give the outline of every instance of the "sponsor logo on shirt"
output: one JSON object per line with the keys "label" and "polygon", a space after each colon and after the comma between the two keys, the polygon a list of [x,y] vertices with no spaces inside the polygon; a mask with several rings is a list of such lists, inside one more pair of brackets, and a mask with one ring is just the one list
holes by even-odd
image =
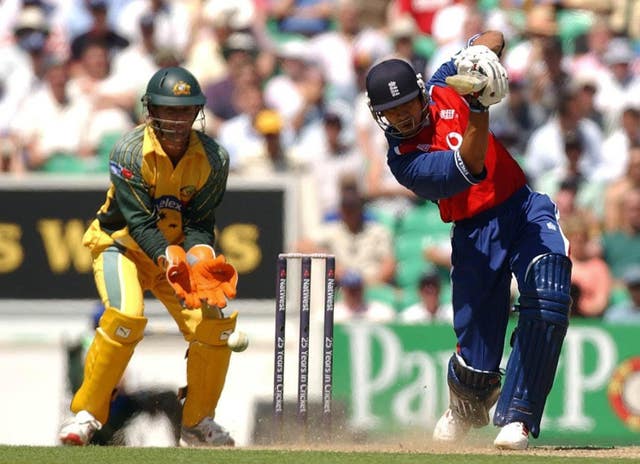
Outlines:
{"label": "sponsor logo on shirt", "polygon": [[447,120],[454,119],[455,115],[455,110],[453,109],[443,109],[441,110],[440,111],[440,118],[443,119]]}
{"label": "sponsor logo on shirt", "polygon": [[451,132],[446,135],[446,142],[448,146],[451,150],[456,151],[461,147],[463,138],[461,134],[457,132]]}
{"label": "sponsor logo on shirt", "polygon": [[176,211],[181,213],[182,208],[182,204],[179,199],[173,196],[168,195],[164,195],[154,200],[154,204],[157,210],[168,209]]}

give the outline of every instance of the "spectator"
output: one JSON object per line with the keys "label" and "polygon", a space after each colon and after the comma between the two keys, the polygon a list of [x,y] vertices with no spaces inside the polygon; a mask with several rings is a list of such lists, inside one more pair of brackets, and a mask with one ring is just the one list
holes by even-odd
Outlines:
{"label": "spectator", "polygon": [[436,271],[426,271],[419,280],[417,289],[420,300],[416,303],[404,309],[399,313],[398,318],[400,322],[411,324],[420,323],[428,323],[437,322],[453,324],[453,309],[451,304],[442,304],[440,295],[441,287],[440,277]]}
{"label": "spectator", "polygon": [[[577,201],[579,186],[577,179],[573,178],[567,178],[560,182],[558,189],[553,198],[554,203],[556,204],[561,222],[575,215],[579,216],[585,220],[589,236],[594,239],[599,238],[602,231],[600,222],[593,212],[580,206]],[[589,247],[591,257],[597,254],[597,246],[593,245]]]}
{"label": "spectator", "polygon": [[605,206],[604,227],[605,231],[609,232],[618,231],[623,229],[623,223],[624,211],[623,206],[625,197],[630,190],[640,188],[640,145],[633,145],[629,150],[627,172],[624,177],[608,185],[605,192]]}
{"label": "spectator", "polygon": [[390,306],[380,301],[367,301],[365,297],[365,283],[361,274],[357,271],[351,270],[347,270],[338,281],[341,289],[341,298],[335,303],[334,310],[334,322],[339,323],[362,321],[381,323],[386,322],[391,322],[396,316],[394,309]]}
{"label": "spectator", "polygon": [[633,0],[626,1],[615,1],[610,3],[604,2],[604,5],[610,5],[611,9],[609,18],[612,30],[616,33],[622,35],[626,35],[635,40],[640,39],[640,2]]}
{"label": "spectator", "polygon": [[391,17],[408,14],[412,16],[418,26],[421,33],[425,35],[432,35],[432,29],[434,18],[438,11],[448,5],[452,4],[453,0],[438,0],[426,2],[417,2],[410,0],[397,0],[392,2]]}
{"label": "spectator", "polygon": [[330,30],[316,36],[309,41],[311,54],[324,74],[328,88],[332,92],[328,96],[329,101],[336,99],[352,101],[357,92],[356,78],[352,64],[355,50],[360,50],[364,49],[375,50],[385,54],[392,50],[387,36],[379,30],[363,28],[360,23],[359,10],[356,0],[337,0],[334,13],[335,30]]}
{"label": "spectator", "polygon": [[586,46],[584,50],[576,50],[576,53],[572,60],[571,67],[572,74],[577,76],[585,73],[594,76],[598,78],[607,72],[607,66],[604,61],[604,55],[607,50],[612,34],[608,21],[605,16],[598,16],[594,21],[585,37]]}
{"label": "spectator", "polygon": [[207,99],[207,107],[215,117],[222,121],[228,120],[238,115],[240,111],[234,99],[234,92],[242,93],[245,87],[259,85],[258,77],[256,73],[254,61],[257,53],[257,45],[251,34],[238,32],[231,35],[222,46],[222,53],[226,63],[226,75],[220,79],[206,86],[204,92]]}
{"label": "spectator", "polygon": [[87,148],[86,131],[86,123],[90,120],[92,108],[89,100],[81,95],[71,95],[68,89],[69,78],[68,63],[59,57],[48,57],[43,86],[27,98],[16,115],[12,124],[11,131],[20,142],[19,150],[24,150],[27,167],[31,170],[58,171],[84,171],[86,167],[82,158],[87,156],[92,152]]}
{"label": "spectator", "polygon": [[564,97],[563,93],[569,88],[571,77],[567,69],[566,60],[564,61],[562,45],[560,38],[556,36],[542,38],[539,43],[541,60],[528,77],[530,79],[531,101],[538,107],[538,111],[546,118],[558,111],[561,103],[560,100]]}
{"label": "spectator", "polygon": [[49,25],[43,12],[39,7],[29,6],[20,10],[13,28],[13,35],[10,40],[5,43],[0,43],[0,172],[20,172],[24,170],[24,163],[19,148],[21,141],[16,139],[16,134],[11,134],[11,126],[19,109],[27,97],[41,85],[44,72],[44,65],[47,53],[46,46],[49,35]]}
{"label": "spectator", "polygon": [[633,146],[640,146],[640,103],[632,102],[625,103],[619,123],[616,127],[603,142],[603,154],[605,158],[601,178],[608,181],[614,181],[621,178],[627,170],[629,162],[630,148]]}
{"label": "spectator", "polygon": [[414,19],[410,16],[406,15],[398,18],[392,22],[389,27],[389,35],[392,41],[393,47],[393,52],[396,56],[412,63],[414,69],[426,69],[427,63],[426,58],[415,51],[414,40],[418,34],[418,30]]}
{"label": "spectator", "polygon": [[525,152],[527,143],[531,134],[543,121],[537,112],[533,111],[527,96],[527,87],[524,80],[509,79],[509,93],[503,101],[495,105],[490,115],[490,126],[495,135],[515,157],[522,158]]}
{"label": "spectator", "polygon": [[[465,46],[467,38],[471,37],[479,33],[483,30],[483,17],[475,7],[465,2],[457,2],[444,9],[437,12],[434,25],[439,31],[434,33],[434,37],[438,44],[429,61],[427,67],[419,67],[414,69],[425,70],[425,75],[432,75],[439,67],[443,63],[447,61],[456,53]],[[455,27],[451,26],[455,23]]]}
{"label": "spectator", "polygon": [[585,146],[582,134],[578,131],[571,131],[563,134],[565,162],[540,176],[535,184],[536,190],[547,194],[551,197],[554,197],[561,183],[566,180],[574,182],[577,188],[577,195],[576,199],[577,205],[581,208],[590,210],[597,218],[601,218],[603,214],[603,198],[604,186],[598,181],[593,179],[594,171],[585,171],[581,162],[585,151]]}
{"label": "spectator", "polygon": [[326,222],[314,232],[312,236],[301,243],[299,247],[301,252],[324,252],[336,255],[336,277],[339,281],[348,269],[358,271],[362,276],[366,286],[389,284],[393,279],[395,267],[395,261],[392,245],[392,237],[388,229],[384,225],[372,220],[367,220],[365,213],[365,203],[364,199],[354,183],[350,182],[341,186],[340,213],[337,220]]}
{"label": "spectator", "polygon": [[[84,33],[90,29],[93,22],[93,17],[86,0],[53,0],[55,3],[54,9],[51,14],[53,23],[58,23],[66,40],[65,44],[68,50],[70,40]],[[108,11],[107,18],[110,28],[114,29],[121,10],[129,0],[107,0],[108,4]],[[39,0],[35,0],[34,3],[45,3]]]}
{"label": "spectator", "polygon": [[283,120],[276,111],[268,109],[263,109],[256,115],[254,127],[257,133],[261,135],[263,142],[261,145],[256,145],[256,151],[244,153],[240,160],[237,172],[244,176],[260,176],[263,178],[268,177],[273,174],[281,173],[294,172],[295,168],[290,157],[287,149],[282,142]]}
{"label": "spectator", "polygon": [[631,188],[626,194],[623,200],[622,205],[623,216],[622,221],[622,230],[614,231],[604,233],[601,244],[602,248],[602,255],[609,267],[615,279],[622,279],[624,271],[632,265],[640,262],[640,188]]}
{"label": "spectator", "polygon": [[[598,78],[591,73],[581,73],[573,76],[569,85],[571,86],[572,92],[576,94],[579,109],[578,110],[582,116],[591,120],[597,124],[601,131],[604,130],[604,117],[601,111],[596,106],[595,99],[599,87]],[[606,157],[606,150],[603,150]]]}
{"label": "spectator", "polygon": [[365,27],[369,27],[379,29],[384,28],[387,22],[390,6],[395,2],[390,2],[387,0],[355,0],[359,8],[360,23]]}
{"label": "spectator", "polygon": [[572,267],[571,283],[579,288],[579,296],[575,302],[573,316],[594,317],[601,317],[608,304],[612,286],[612,279],[607,265],[602,258],[591,255],[588,247],[590,238],[587,220],[578,214],[574,215],[561,222],[563,230],[570,244]]}
{"label": "spectator", "polygon": [[605,119],[605,134],[609,134],[615,127],[620,117],[623,108],[629,99],[629,90],[640,84],[640,77],[634,75],[632,66],[635,56],[633,49],[626,38],[615,38],[610,41],[603,58],[608,70],[601,78],[598,92],[596,96],[596,105],[603,112]]}
{"label": "spectator", "polygon": [[[197,76],[204,87],[223,78],[228,71],[226,65],[222,48],[232,34],[239,32],[252,33],[259,25],[258,12],[253,0],[204,0],[194,14],[194,21],[191,41],[187,49],[185,66]],[[266,48],[265,44],[259,48]]]}
{"label": "spectator", "polygon": [[484,30],[484,26],[483,19],[478,10],[477,0],[456,0],[439,9],[434,16],[432,26],[432,35],[439,47],[447,47],[455,42],[462,47],[468,38]]}
{"label": "spectator", "polygon": [[258,113],[265,108],[263,96],[261,89],[257,86],[248,86],[241,91],[234,92],[233,97],[233,102],[241,112],[238,115],[220,124],[218,132],[218,137],[222,145],[227,149],[230,159],[230,169],[234,171],[239,169],[244,162],[242,158],[249,154],[255,153],[260,151],[263,145],[263,140],[261,135],[256,131],[255,122]]}
{"label": "spectator", "polygon": [[[542,52],[544,41],[557,35],[558,31],[558,26],[553,5],[549,4],[535,4],[527,13],[522,37],[516,38],[514,45],[505,50],[504,62],[509,74],[509,79],[527,79],[527,85],[532,91],[532,80],[535,76],[545,73],[545,67]],[[536,96],[529,97],[533,103],[538,103]]]}
{"label": "spectator", "polygon": [[138,25],[141,17],[148,14],[155,15],[155,40],[160,47],[174,49],[181,55],[185,54],[190,38],[191,22],[186,2],[162,0],[129,0],[123,8],[117,18],[118,32],[131,42],[138,42],[140,38]]}
{"label": "spectator", "polygon": [[291,40],[277,47],[276,56],[280,72],[267,80],[264,87],[265,102],[270,107],[277,110],[284,118],[286,126],[291,124],[295,116],[302,108],[304,104],[303,89],[306,68],[311,64],[307,40]]}
{"label": "spectator", "polygon": [[[28,63],[30,70],[30,75],[18,77],[18,74],[14,75],[16,79],[25,79],[22,85],[26,87],[31,86],[32,89],[35,83],[34,78],[39,81],[43,76],[44,68],[43,70],[44,61],[49,51],[50,39],[51,39],[50,24],[42,8],[35,6],[26,6],[21,10],[14,26],[13,39],[8,46],[9,50],[5,50],[3,54],[9,51],[10,57],[14,53],[20,56],[18,57],[13,56],[10,58],[16,59],[18,68],[24,63]],[[6,81],[6,84],[10,86],[14,83]],[[13,90],[18,87],[11,88]]]}
{"label": "spectator", "polygon": [[91,24],[88,30],[82,33],[73,39],[71,43],[71,58],[75,61],[80,60],[86,48],[93,43],[100,42],[104,45],[111,56],[117,51],[124,49],[129,45],[129,41],[112,29],[107,22],[108,8],[108,0],[85,0],[85,4],[91,15]]}
{"label": "spectator", "polygon": [[340,205],[340,182],[347,177],[355,179],[360,191],[364,186],[364,177],[366,170],[365,161],[361,154],[354,150],[352,145],[344,142],[343,132],[344,120],[337,111],[328,110],[323,116],[324,135],[311,156],[310,167],[314,186],[317,193],[317,205],[320,211],[320,220],[326,220],[331,216],[335,217],[338,213]]}
{"label": "spectator", "polygon": [[[151,75],[156,72],[159,68],[156,58],[161,51],[156,42],[154,37],[155,23],[155,16],[151,15],[145,15],[140,18],[139,27],[140,28],[141,40],[133,43],[123,50],[115,54],[112,61],[111,75],[118,83],[121,92],[129,94],[131,101],[123,104],[129,109],[134,107],[137,103],[139,95],[143,94],[146,84],[146,76]],[[137,69],[135,73],[130,72],[133,69]]]}
{"label": "spectator", "polygon": [[525,171],[534,184],[544,173],[560,166],[566,166],[567,160],[565,154],[564,139],[566,133],[577,132],[581,134],[584,151],[579,163],[580,171],[584,173],[592,173],[601,167],[603,158],[602,151],[602,133],[594,122],[585,118],[580,114],[577,99],[574,93],[570,92],[559,97],[559,105],[557,113],[548,120],[545,124],[534,131],[528,143],[525,155]]}
{"label": "spectator", "polygon": [[[115,140],[133,126],[132,114],[139,95],[140,87],[124,83],[112,73],[111,56],[105,43],[99,40],[86,43],[76,69],[77,74],[69,83],[69,94],[76,96],[85,96],[92,104],[92,114],[86,129],[87,144],[86,149],[90,155],[95,154],[97,147],[107,138]],[[105,171],[107,167],[106,161],[103,167]]]}
{"label": "spectator", "polygon": [[269,12],[270,16],[276,21],[279,32],[287,34],[298,34],[310,37],[329,30],[331,23],[331,17],[335,4],[335,0],[274,0],[271,4]]}
{"label": "spectator", "polygon": [[302,98],[302,103],[300,107],[289,123],[298,160],[303,165],[308,166],[312,159],[310,154],[324,136],[323,119],[327,107],[327,103],[325,98],[326,92],[326,82],[323,71],[319,67],[313,66],[309,66],[304,71],[299,87]]}
{"label": "spectator", "polygon": [[617,323],[621,324],[632,323],[640,323],[640,267],[636,264],[626,269],[622,275],[622,279],[628,293],[629,299],[618,303],[611,307],[605,312],[604,321],[608,323]]}

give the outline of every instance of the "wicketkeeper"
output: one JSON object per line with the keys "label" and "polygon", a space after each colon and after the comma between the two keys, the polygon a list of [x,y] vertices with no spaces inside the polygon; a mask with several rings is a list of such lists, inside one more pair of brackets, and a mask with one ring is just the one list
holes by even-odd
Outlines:
{"label": "wicketkeeper", "polygon": [[180,446],[234,446],[230,434],[214,421],[215,410],[225,382],[231,351],[225,342],[236,325],[236,312],[225,318],[221,309],[236,295],[237,273],[233,266],[213,251],[215,212],[225,193],[229,166],[228,154],[217,142],[192,126],[198,119],[203,129],[205,97],[195,77],[183,67],[171,67],[160,70],[149,79],[143,101],[147,122],[126,134],[117,143],[110,156],[110,186],[104,202],[84,236],[83,243],[91,250],[96,285],[105,309],[86,357],[83,384],[72,399],[71,410],[76,414],[61,427],[59,438],[65,445],[86,445],[108,419],[109,407],[115,389],[137,345],[143,337],[145,325],[143,292],[149,290],[165,305],[188,343],[187,368],[187,392],[184,402]]}
{"label": "wicketkeeper", "polygon": [[[437,202],[443,221],[452,223],[452,299],[457,348],[448,365],[449,407],[434,428],[434,440],[457,442],[473,427],[481,427],[490,423],[489,411],[497,401],[493,423],[502,428],[494,442],[498,448],[523,449],[528,446],[529,434],[538,437],[545,402],[553,382],[561,348],[568,324],[571,263],[567,255],[568,245],[560,229],[555,206],[547,196],[532,191],[526,184],[525,175],[516,162],[489,130],[489,108],[503,99],[508,91],[508,75],[498,59],[505,45],[502,33],[491,31],[472,39],[470,44],[449,61],[443,64],[426,85],[409,63],[394,58],[374,65],[368,72],[366,86],[372,114],[385,133],[389,144],[388,165],[398,181],[421,197]],[[500,368],[510,308],[510,286],[512,275],[516,276],[520,293],[518,325],[511,339],[512,348],[501,389],[502,374]]]}

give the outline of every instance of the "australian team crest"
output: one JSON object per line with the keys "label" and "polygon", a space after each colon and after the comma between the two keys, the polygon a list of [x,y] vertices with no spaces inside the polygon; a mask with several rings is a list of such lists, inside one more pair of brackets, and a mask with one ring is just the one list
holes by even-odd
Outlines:
{"label": "australian team crest", "polygon": [[177,96],[180,95],[191,95],[191,86],[185,82],[181,80],[176,83],[173,87],[173,94]]}

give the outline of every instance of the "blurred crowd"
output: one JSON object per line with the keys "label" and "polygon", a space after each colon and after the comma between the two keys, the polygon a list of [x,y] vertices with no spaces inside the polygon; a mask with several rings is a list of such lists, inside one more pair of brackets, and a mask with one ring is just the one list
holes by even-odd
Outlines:
{"label": "blurred crowd", "polygon": [[[305,215],[298,251],[329,251],[336,254],[345,302],[353,301],[345,314],[366,315],[370,302],[387,304],[392,312],[378,308],[373,313],[412,320],[449,320],[449,226],[440,222],[436,206],[418,199],[397,184],[386,166],[386,141],[369,112],[363,88],[365,72],[376,60],[393,55],[407,59],[427,78],[465,44],[467,38],[488,28],[503,31],[508,43],[503,59],[510,78],[510,96],[490,110],[491,128],[523,166],[534,189],[550,194],[556,203],[573,254],[573,315],[615,321],[640,320],[640,0],[246,0],[5,0],[0,3],[0,172],[108,173],[108,153],[119,136],[143,121],[140,100],[149,77],[162,66],[183,65],[197,77],[206,95],[206,130],[230,152],[232,176],[247,177],[289,172],[306,179],[305,205],[314,213]],[[357,299],[346,298],[352,288]]]}

